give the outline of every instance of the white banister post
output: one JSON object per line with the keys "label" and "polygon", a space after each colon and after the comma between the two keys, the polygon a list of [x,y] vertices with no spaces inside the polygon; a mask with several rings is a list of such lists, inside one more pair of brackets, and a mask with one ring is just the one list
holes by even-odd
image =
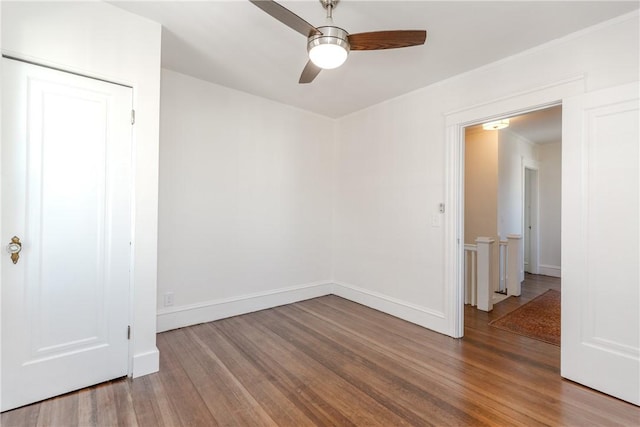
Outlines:
{"label": "white banister post", "polygon": [[487,237],[479,237],[476,239],[477,249],[477,309],[485,311],[491,311],[493,307],[493,300],[492,296],[493,292],[493,287],[491,282],[493,265],[492,260],[492,255],[493,253],[492,246],[495,240]]}
{"label": "white banister post", "polygon": [[522,235],[510,234],[507,237],[508,242],[507,247],[507,263],[508,261],[507,270],[507,295],[512,296],[521,296],[520,268],[523,258],[521,241]]}

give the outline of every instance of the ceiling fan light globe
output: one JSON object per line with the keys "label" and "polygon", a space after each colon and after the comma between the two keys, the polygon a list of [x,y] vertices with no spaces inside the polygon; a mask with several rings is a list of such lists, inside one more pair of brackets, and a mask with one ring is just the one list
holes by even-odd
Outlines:
{"label": "ceiling fan light globe", "polygon": [[334,26],[317,27],[320,33],[309,36],[307,47],[310,61],[318,67],[324,69],[330,69],[337,68],[345,62],[349,53],[350,47],[348,39],[348,34],[344,29]]}
{"label": "ceiling fan light globe", "polygon": [[309,59],[317,66],[323,69],[333,69],[339,67],[346,61],[348,54],[347,50],[342,46],[334,44],[320,44],[313,47],[309,50]]}

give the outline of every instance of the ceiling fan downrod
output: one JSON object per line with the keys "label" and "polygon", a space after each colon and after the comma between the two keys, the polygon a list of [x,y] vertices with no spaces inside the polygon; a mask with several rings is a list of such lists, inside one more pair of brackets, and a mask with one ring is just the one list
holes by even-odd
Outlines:
{"label": "ceiling fan downrod", "polygon": [[322,5],[327,11],[327,19],[332,19],[332,13],[333,9],[338,5],[339,0],[319,0]]}
{"label": "ceiling fan downrod", "polygon": [[339,1],[340,0],[319,0],[326,12],[325,26],[332,26],[333,22],[332,13],[334,9]]}

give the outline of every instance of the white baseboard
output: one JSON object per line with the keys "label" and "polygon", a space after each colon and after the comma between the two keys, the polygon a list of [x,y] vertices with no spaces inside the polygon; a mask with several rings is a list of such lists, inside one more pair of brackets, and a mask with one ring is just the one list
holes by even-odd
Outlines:
{"label": "white baseboard", "polygon": [[157,332],[162,332],[183,327],[212,321],[275,307],[317,297],[328,295],[332,293],[332,281],[323,281],[304,285],[274,290],[262,293],[258,293],[188,305],[161,309],[157,313]]}
{"label": "white baseboard", "polygon": [[[253,294],[158,310],[157,317],[157,332],[161,332],[238,315],[244,314],[332,294],[377,310],[446,335],[450,335],[448,320],[444,313],[416,305],[385,295],[342,282],[323,281],[294,287],[284,288],[267,292]],[[154,365],[149,363],[150,368],[140,368],[140,372],[150,373]],[[139,375],[136,363],[134,363],[134,377]]]}
{"label": "white baseboard", "polygon": [[333,294],[354,302],[358,303],[432,330],[450,336],[448,320],[444,313],[419,306],[378,293],[342,282],[334,282],[333,290]]}
{"label": "white baseboard", "polygon": [[133,360],[132,377],[134,378],[154,373],[159,371],[159,352],[156,347],[154,350],[144,353],[134,355]]}
{"label": "white baseboard", "polygon": [[556,266],[540,264],[538,267],[538,274],[543,275],[555,277],[561,278],[561,268],[560,266]]}

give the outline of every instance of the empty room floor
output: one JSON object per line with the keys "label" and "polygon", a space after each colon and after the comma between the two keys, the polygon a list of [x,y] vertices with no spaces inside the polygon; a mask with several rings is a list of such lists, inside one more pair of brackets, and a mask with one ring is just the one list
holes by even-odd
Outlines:
{"label": "empty room floor", "polygon": [[[116,380],[1,414],[3,426],[71,425],[130,426],[250,426],[269,425],[294,426],[499,425],[504,426],[569,425],[640,425],[640,408],[563,379],[559,375],[560,349],[555,346],[487,326],[488,318],[500,315],[499,305],[493,314],[467,309],[464,339],[453,339],[335,296],[327,296],[258,312],[158,334],[161,367],[158,373],[134,379]],[[522,300],[534,298],[523,291]]]}

